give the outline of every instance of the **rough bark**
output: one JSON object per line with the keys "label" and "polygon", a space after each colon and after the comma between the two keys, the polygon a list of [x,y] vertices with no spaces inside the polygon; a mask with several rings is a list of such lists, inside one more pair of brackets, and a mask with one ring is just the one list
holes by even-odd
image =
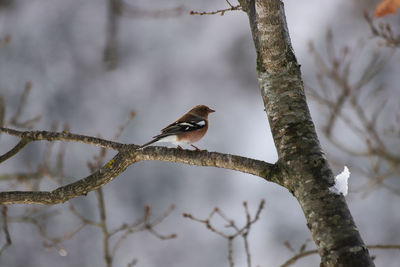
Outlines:
{"label": "rough bark", "polygon": [[321,266],[345,266],[359,267],[374,266],[367,249],[362,240],[343,196],[332,193],[327,189],[333,185],[334,176],[321,149],[306,101],[300,69],[292,49],[286,23],[283,4],[280,0],[240,0],[243,9],[248,15],[252,34],[257,54],[257,68],[259,85],[282,169],[285,170],[282,174],[283,185],[296,197],[302,208],[315,243],[321,258]]}
{"label": "rough bark", "polygon": [[60,187],[52,191],[12,191],[0,192],[0,204],[59,204],[79,196],[85,195],[89,192],[97,189],[114,179],[128,167],[133,164],[140,161],[153,160],[174,162],[200,166],[210,166],[234,170],[258,176],[269,181],[281,184],[280,165],[244,157],[216,152],[183,150],[160,147],[148,147],[144,149],[138,149],[138,146],[133,144],[128,145],[93,137],[65,132],[31,131],[24,132],[2,127],[0,127],[0,132],[16,136],[21,139],[19,143],[8,152],[0,156],[0,163],[10,158],[21,150],[27,144],[34,141],[61,141],[78,142],[115,150],[119,152],[110,161],[101,168],[88,176],[77,181]]}

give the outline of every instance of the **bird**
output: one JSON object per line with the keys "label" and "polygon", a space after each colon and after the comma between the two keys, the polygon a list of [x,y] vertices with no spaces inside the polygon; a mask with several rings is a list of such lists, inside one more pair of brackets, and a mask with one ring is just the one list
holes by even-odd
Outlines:
{"label": "bird", "polygon": [[186,144],[190,144],[196,150],[200,150],[199,148],[193,145],[193,144],[201,139],[206,133],[208,129],[208,115],[216,111],[204,105],[197,105],[181,117],[161,130],[161,133],[153,137],[154,139],[140,146],[139,145],[139,149],[143,148],[154,143],[161,142],[168,142],[177,145],[177,149],[182,149],[181,145]]}

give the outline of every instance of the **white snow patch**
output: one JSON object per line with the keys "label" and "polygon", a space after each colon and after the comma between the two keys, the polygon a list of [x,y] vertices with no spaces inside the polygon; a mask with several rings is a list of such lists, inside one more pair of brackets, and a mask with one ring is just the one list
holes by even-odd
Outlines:
{"label": "white snow patch", "polygon": [[345,196],[347,195],[348,191],[348,180],[350,176],[350,172],[347,166],[344,166],[344,170],[339,174],[335,177],[335,184],[331,187],[328,189],[332,192],[336,194],[342,194]]}

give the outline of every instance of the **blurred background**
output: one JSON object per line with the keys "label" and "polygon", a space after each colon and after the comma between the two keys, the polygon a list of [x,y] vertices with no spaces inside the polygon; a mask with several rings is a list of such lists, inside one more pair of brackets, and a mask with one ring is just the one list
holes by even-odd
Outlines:
{"label": "blurred background", "polygon": [[[0,0],[0,40],[10,36],[9,42],[0,48],[0,92],[5,104],[5,125],[14,128],[6,122],[16,113],[27,82],[31,82],[31,88],[21,117],[22,121],[41,116],[33,129],[50,130],[68,123],[70,132],[96,136],[111,139],[134,110],[135,115],[118,140],[124,143],[142,144],[195,105],[204,104],[216,110],[210,117],[210,127],[206,136],[197,144],[198,148],[250,157],[274,163],[277,156],[258,87],[254,49],[246,13],[239,11],[227,12],[222,16],[189,16],[189,10],[212,11],[229,7],[225,1],[159,1],[126,1],[126,9],[110,8],[112,1],[78,0],[65,1],[59,0],[10,1]],[[247,220],[242,203],[246,200],[253,217],[262,198],[266,203],[259,220],[252,226],[249,238],[252,266],[279,266],[295,254],[284,244],[287,240],[296,252],[311,237],[300,207],[294,198],[286,189],[253,176],[227,170],[161,162],[139,162],[103,188],[108,227],[114,229],[125,223],[132,223],[143,217],[145,205],[150,205],[152,219],[161,216],[173,203],[176,207],[154,230],[163,235],[177,234],[177,238],[161,240],[147,231],[129,235],[117,251],[113,260],[114,266],[126,266],[137,258],[136,266],[228,266],[228,242],[201,224],[183,217],[183,212],[204,220],[216,206],[241,227]],[[287,21],[294,51],[301,66],[307,92],[310,108],[322,145],[336,175],[347,165],[352,173],[348,201],[350,210],[366,244],[400,244],[399,166],[370,157],[360,157],[335,145],[332,136],[351,151],[363,150],[372,141],[362,137],[344,122],[336,124],[331,133],[325,130],[331,114],[326,104],[315,96],[322,87],[321,77],[329,72],[315,58],[317,54],[326,62],[335,61],[329,51],[335,50],[340,63],[351,62],[351,69],[345,70],[350,84],[356,84],[367,67],[377,71],[362,90],[372,92],[357,98],[368,116],[382,109],[376,128],[385,129],[395,123],[399,102],[399,54],[372,36],[370,27],[363,16],[364,9],[371,14],[378,1],[318,0],[302,1],[286,0],[285,4]],[[66,236],[83,223],[66,204],[50,207],[13,205],[8,208],[9,230],[13,243],[0,257],[0,266],[105,266],[102,231],[87,224],[70,238]],[[58,186],[56,181],[48,175],[40,182],[6,180],[5,174],[28,173],[37,171],[46,156],[46,142],[38,142],[27,146],[23,151],[0,166],[1,190],[36,188],[51,190]],[[91,146],[71,143],[65,146],[64,184],[89,175],[87,164],[99,150]],[[79,213],[92,220],[99,220],[98,201],[94,191],[71,201]],[[399,251],[371,250],[377,266],[397,266],[400,259]],[[236,266],[246,266],[246,255],[242,239],[234,240],[233,255]],[[0,155],[16,145],[17,139],[3,134],[0,138]],[[323,90],[333,100],[341,92],[334,80],[329,80]],[[395,153],[399,151],[398,137],[377,134]],[[315,254],[298,261],[292,266],[319,266],[319,257]],[[360,120],[350,104],[340,111],[356,124]],[[64,147],[57,142],[47,163],[50,167],[57,163],[57,150]],[[399,15],[393,15],[381,20],[392,24],[395,31],[399,29]],[[376,182],[377,169],[392,170],[391,175]],[[19,218],[28,215],[38,219],[45,236],[38,229],[37,224]],[[229,232],[221,219],[214,223],[220,230]],[[52,237],[62,237],[63,242],[50,241]],[[116,154],[108,151],[105,161]],[[315,248],[312,242],[307,242],[307,249]],[[5,243],[5,235],[0,233],[0,242]],[[110,241],[114,246],[117,238]]]}

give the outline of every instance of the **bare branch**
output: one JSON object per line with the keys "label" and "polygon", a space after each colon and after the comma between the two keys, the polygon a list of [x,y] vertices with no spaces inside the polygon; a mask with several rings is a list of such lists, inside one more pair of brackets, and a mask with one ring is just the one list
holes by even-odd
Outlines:
{"label": "bare branch", "polygon": [[[59,178],[59,183],[62,184],[63,184],[63,179],[65,178],[64,171],[64,161],[66,148],[66,144],[65,143],[61,143],[57,154],[56,169],[56,174]],[[68,124],[64,124],[63,128],[63,132],[68,132],[69,130],[69,126]]]}
{"label": "bare branch", "polygon": [[364,12],[364,17],[368,24],[371,30],[372,34],[376,37],[380,38],[384,41],[383,45],[390,47],[400,47],[400,35],[399,33],[396,37],[392,30],[390,25],[388,24],[380,24],[379,23],[378,28],[375,26],[373,17],[371,16],[366,12]]}
{"label": "bare branch", "polygon": [[12,242],[8,229],[7,211],[8,211],[7,205],[2,205],[2,229],[5,235],[5,241],[7,241],[3,245],[0,250],[0,257],[4,251],[12,244]]}
{"label": "bare branch", "polygon": [[298,260],[304,257],[315,254],[318,254],[318,251],[316,250],[308,250],[310,251],[305,251],[301,253],[297,254],[288,260],[283,264],[282,263],[281,267],[285,267],[289,266],[293,264]]}
{"label": "bare branch", "polygon": [[101,227],[101,224],[99,223],[86,218],[79,212],[78,211],[75,207],[70,201],[69,203],[69,208],[72,213],[78,218],[83,222],[81,223],[87,224],[92,226]]}
{"label": "bare branch", "polygon": [[228,237],[228,259],[230,267],[233,267],[234,266],[233,253],[233,239],[232,237]]}
{"label": "bare branch", "polygon": [[[171,204],[169,208],[162,214],[160,216],[155,218],[150,224],[152,225],[152,227],[156,226],[166,219],[172,212],[175,208],[176,206],[173,204]],[[148,206],[148,215],[147,215],[144,217],[148,220],[146,221],[149,222],[150,212],[150,206]]]}
{"label": "bare branch", "polygon": [[[247,266],[251,267],[251,256],[248,242],[247,238],[251,227],[255,222],[259,220],[259,216],[265,204],[264,198],[260,202],[254,218],[252,219],[248,209],[247,202],[243,202],[246,218],[246,223],[243,227],[239,228],[236,224],[234,220],[230,219],[217,207],[213,209],[213,210],[206,219],[201,219],[197,218],[190,214],[186,213],[183,214],[184,217],[203,224],[207,227],[206,228],[224,238],[228,241],[228,259],[230,267],[234,267],[233,252],[233,241],[236,237],[241,236],[244,242],[244,247],[247,259]],[[211,221],[215,215],[219,215],[218,216],[228,223],[226,227],[234,229],[234,234],[229,234],[222,232],[224,231],[219,230],[212,225]]]}
{"label": "bare branch", "polygon": [[0,156],[0,163],[1,163],[12,157],[18,153],[21,150],[30,142],[28,139],[24,138],[22,138],[18,144],[14,146],[11,150],[4,154]]}
{"label": "bare branch", "polygon": [[157,232],[154,227],[163,221],[167,217],[171,214],[175,207],[176,206],[172,205],[159,217],[151,221],[150,217],[150,210],[151,210],[149,205],[146,205],[144,212],[144,216],[136,223],[129,225],[125,224],[118,228],[110,232],[109,231],[110,236],[115,234],[121,231],[125,231],[120,237],[117,241],[112,250],[111,255],[113,257],[115,256],[116,252],[121,245],[128,237],[134,233],[144,231],[148,231],[161,240],[164,240],[176,238],[177,236],[176,234],[164,235]]}
{"label": "bare branch", "polygon": [[20,121],[20,117],[22,116],[23,111],[26,106],[28,96],[32,87],[32,83],[28,81],[29,82],[26,82],[23,94],[21,96],[20,102],[17,108],[17,110],[14,116],[10,119],[9,124],[10,124],[17,127],[24,128],[32,128],[34,124],[40,120],[41,116],[36,116],[23,122]]}
{"label": "bare branch", "polygon": [[136,265],[138,261],[137,259],[133,259],[127,266],[128,267],[132,267]]}
{"label": "bare branch", "polygon": [[[153,160],[174,162],[200,166],[210,166],[240,171],[258,176],[270,181],[280,184],[280,168],[278,164],[271,164],[263,161],[227,154],[214,152],[202,151],[181,150],[162,147],[147,147],[144,149],[137,149],[137,145],[127,145],[98,138],[87,136],[63,132],[31,131],[26,132],[0,127],[0,131],[12,135],[22,138],[20,146],[26,145],[25,142],[42,140],[55,141],[57,140],[78,142],[95,145],[120,151],[116,156],[101,168],[85,178],[73,183],[58,188],[50,192],[42,191],[33,192],[25,191],[20,191],[0,192],[0,203],[5,204],[19,203],[30,204],[55,204],[62,203],[70,199],[78,196],[85,195],[89,192],[97,189],[111,181],[122,172],[130,165],[140,161]],[[9,152],[1,157],[5,159],[10,157]],[[21,149],[13,149],[11,153],[14,154]]]}
{"label": "bare branch", "polygon": [[103,60],[106,66],[109,70],[115,69],[117,67],[119,55],[118,54],[117,39],[119,27],[118,26],[118,19],[122,16],[132,18],[164,18],[180,16],[184,12],[184,8],[181,6],[174,8],[170,9],[158,10],[146,10],[142,8],[139,8],[131,4],[121,0],[108,0],[107,14],[106,37],[106,44],[103,53]]}
{"label": "bare branch", "polygon": [[206,11],[200,12],[191,10],[189,13],[191,15],[212,15],[219,14],[222,16],[228,11],[233,11],[242,10],[242,8],[240,4],[234,6],[227,0],[226,1],[230,7],[229,8],[221,9],[214,11]]}
{"label": "bare branch", "polygon": [[11,35],[7,34],[9,35],[7,35],[2,39],[0,39],[0,48],[2,48],[8,44],[11,40]]}
{"label": "bare branch", "polygon": [[391,249],[400,249],[400,244],[396,244],[398,245],[367,245],[368,248],[373,249],[384,249],[382,250]]}
{"label": "bare branch", "polygon": [[127,126],[131,123],[133,119],[136,115],[136,113],[134,109],[130,110],[128,118],[120,125],[116,133],[114,134],[113,139],[115,140],[119,139],[120,136]]}
{"label": "bare branch", "polygon": [[108,0],[107,15],[108,15],[106,31],[106,45],[104,49],[103,56],[103,60],[107,68],[111,70],[116,68],[118,61],[117,39],[118,29],[118,18],[121,13],[122,0]]}
{"label": "bare branch", "polygon": [[[366,57],[360,52],[365,44],[361,42],[352,49],[346,46],[340,50],[343,51],[341,56],[334,50],[332,32],[327,33],[327,50],[326,63],[321,55],[317,52],[312,44],[310,44],[310,50],[318,67],[317,79],[320,86],[319,91],[315,89],[311,89],[311,96],[323,106],[328,112],[329,119],[323,127],[325,135],[331,143],[344,152],[355,157],[363,157],[371,159],[371,169],[375,159],[382,159],[381,163],[389,165],[389,171],[373,171],[374,180],[367,184],[368,192],[377,185],[381,185],[384,180],[395,175],[400,165],[400,157],[387,146],[384,141],[382,132],[378,127],[378,119],[385,108],[386,98],[378,102],[376,94],[383,91],[382,86],[366,87],[372,80],[383,68],[392,57],[395,50],[392,50],[383,56],[377,53],[373,53],[368,61],[362,69],[358,78],[353,82],[349,82],[351,67],[361,57]],[[334,124],[339,120],[345,124],[360,140],[365,140],[364,147],[353,147],[336,138],[332,134],[333,130],[338,125]],[[377,102],[375,108],[370,105],[371,102]],[[365,17],[370,19],[371,24],[373,18]],[[357,71],[361,68],[352,68]],[[329,88],[328,84],[333,86]]]}
{"label": "bare branch", "polygon": [[84,143],[115,150],[119,150],[126,146],[120,143],[106,140],[89,136],[77,134],[66,132],[60,132],[38,131],[21,131],[10,129],[11,128],[0,127],[0,132],[3,132],[7,134],[19,137],[25,142],[40,141],[44,140],[51,141],[63,141]]}
{"label": "bare branch", "polygon": [[127,168],[131,163],[126,153],[118,153],[113,160],[94,173],[78,181],[65,186],[60,187],[50,192],[48,191],[18,191],[0,192],[0,203],[5,204],[19,203],[30,204],[59,204],[78,196],[85,195],[89,192],[99,188],[113,179]]}
{"label": "bare branch", "polygon": [[31,214],[27,214],[23,216],[15,217],[10,217],[8,221],[12,222],[29,223],[36,227],[40,235],[47,241],[42,244],[48,249],[53,248],[57,249],[60,255],[66,256],[67,252],[59,246],[62,242],[70,239],[86,226],[86,224],[82,223],[70,231],[65,233],[58,237],[52,237],[48,235],[42,221],[45,221],[48,217],[53,216],[58,214],[58,210],[54,212],[52,212],[41,214],[39,218],[31,216]]}
{"label": "bare branch", "polygon": [[31,179],[39,179],[43,177],[42,173],[34,172],[20,172],[22,173],[16,172],[18,173],[14,173],[6,174],[8,173],[0,174],[0,180],[3,181],[10,181],[12,180],[23,181]]}
{"label": "bare branch", "polygon": [[5,116],[5,104],[4,99],[2,95],[0,95],[0,127],[4,126]]}

